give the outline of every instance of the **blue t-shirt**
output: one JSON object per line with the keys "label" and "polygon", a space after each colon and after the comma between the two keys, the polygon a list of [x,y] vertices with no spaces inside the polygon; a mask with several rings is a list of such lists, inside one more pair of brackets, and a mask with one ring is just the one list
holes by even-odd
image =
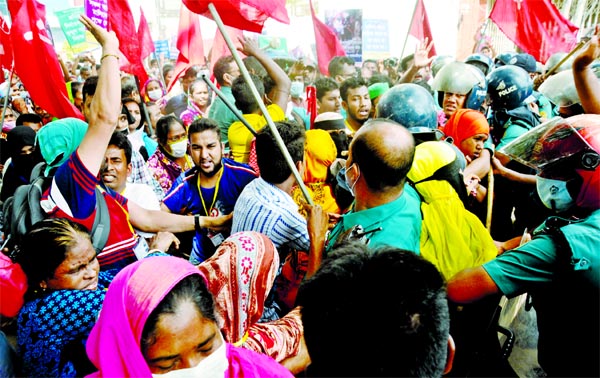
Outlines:
{"label": "blue t-shirt", "polygon": [[[240,194],[247,184],[256,178],[257,174],[248,165],[236,162],[230,159],[222,158],[223,173],[218,185],[218,191],[213,205],[213,200],[216,188],[202,188],[202,199],[198,188],[198,168],[193,168],[187,171],[177,179],[163,201],[165,205],[172,213],[181,214],[198,214],[202,216],[210,215],[214,217],[231,213]],[[191,257],[192,262],[198,263],[203,261],[214,253],[216,248],[211,239],[215,235],[207,229],[203,229],[195,235]],[[222,232],[223,239],[229,234]],[[205,206],[209,213],[206,215]]]}

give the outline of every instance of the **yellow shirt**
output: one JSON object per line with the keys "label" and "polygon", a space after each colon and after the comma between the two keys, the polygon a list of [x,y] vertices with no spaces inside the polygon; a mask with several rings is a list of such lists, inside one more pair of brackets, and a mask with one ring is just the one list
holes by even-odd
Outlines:
{"label": "yellow shirt", "polygon": [[[250,151],[251,142],[254,137],[253,135],[240,120],[232,123],[228,131],[228,138],[231,156],[236,162],[248,163]],[[267,125],[267,121],[263,115],[253,114],[244,114],[243,116],[252,127],[258,132]],[[285,113],[277,104],[272,104],[267,106],[267,110],[273,121],[276,122],[285,120]]]}

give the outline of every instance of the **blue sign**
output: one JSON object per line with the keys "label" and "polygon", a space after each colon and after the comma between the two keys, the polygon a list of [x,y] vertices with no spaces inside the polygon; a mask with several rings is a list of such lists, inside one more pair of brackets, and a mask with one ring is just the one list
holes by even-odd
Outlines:
{"label": "blue sign", "polygon": [[389,37],[388,20],[382,19],[363,19],[363,29],[362,33],[363,43],[363,52],[375,52],[386,53],[390,51],[389,46]]}
{"label": "blue sign", "polygon": [[170,58],[169,41],[167,40],[156,40],[158,41],[154,41],[155,50],[155,54],[159,57],[162,53],[165,58]]}

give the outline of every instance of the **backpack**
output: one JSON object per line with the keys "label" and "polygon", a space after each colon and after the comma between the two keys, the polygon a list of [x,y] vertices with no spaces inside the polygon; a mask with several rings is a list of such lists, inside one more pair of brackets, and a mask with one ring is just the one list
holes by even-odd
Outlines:
{"label": "backpack", "polygon": [[[1,249],[7,248],[12,252],[17,244],[19,245],[24,235],[28,232],[32,225],[48,217],[48,216],[41,206],[40,201],[45,190],[49,188],[54,176],[45,177],[43,173],[47,165],[43,162],[36,165],[31,172],[29,184],[23,185],[17,188],[14,194],[6,200],[2,206],[3,217],[2,222],[2,229],[5,239]],[[107,204],[99,188],[95,188],[97,208],[91,232],[93,245],[98,254],[103,249],[106,244],[110,228],[110,223]]]}

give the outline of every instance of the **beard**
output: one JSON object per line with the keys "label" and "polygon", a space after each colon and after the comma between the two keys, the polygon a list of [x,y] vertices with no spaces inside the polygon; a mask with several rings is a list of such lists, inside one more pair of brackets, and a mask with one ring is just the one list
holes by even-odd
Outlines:
{"label": "beard", "polygon": [[220,158],[218,161],[214,163],[213,168],[212,170],[208,172],[200,168],[200,170],[204,176],[208,177],[212,177],[221,169],[222,165],[222,161]]}

